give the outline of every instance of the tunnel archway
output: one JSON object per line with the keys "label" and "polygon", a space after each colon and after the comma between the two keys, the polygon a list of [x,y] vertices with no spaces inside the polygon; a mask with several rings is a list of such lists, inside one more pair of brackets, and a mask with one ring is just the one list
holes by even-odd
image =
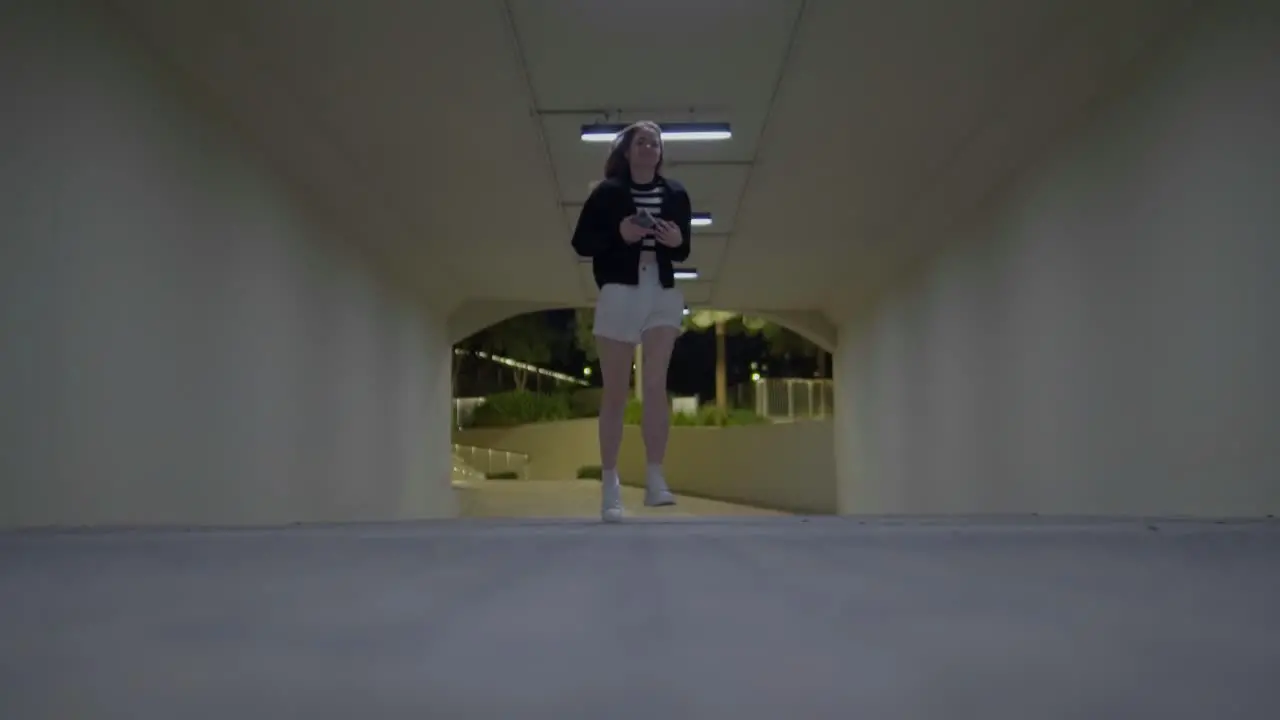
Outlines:
{"label": "tunnel archway", "polygon": [[[470,300],[462,303],[450,315],[448,321],[449,342],[456,343],[480,330],[514,316],[530,312],[576,307],[557,303],[544,303],[513,300]],[[837,328],[821,311],[762,310],[746,308],[725,308],[734,312],[762,317],[783,326],[807,339],[828,352],[834,352],[837,345]]]}
{"label": "tunnel archway", "polygon": [[[836,512],[833,436],[830,409],[824,417],[787,418],[759,416],[753,403],[744,408],[735,404],[738,420],[700,425],[696,410],[691,418],[673,419],[667,455],[667,477],[676,493],[703,500],[726,502],[772,511],[824,514]],[[558,480],[571,481],[598,471],[597,413],[570,413],[542,422],[477,424],[465,421],[455,422],[451,429],[455,446],[473,454],[493,450],[506,464],[513,461],[503,453],[518,453],[523,464],[519,479],[537,482]],[[489,300],[464,303],[448,318],[449,340],[458,343],[485,329],[526,314],[552,310],[577,310],[572,305]],[[834,345],[834,331],[820,314],[759,312],[749,314],[774,322],[826,352]],[[645,474],[644,445],[639,426],[627,422],[619,468],[626,485],[641,483]],[[571,388],[567,382],[557,388],[544,384],[543,391],[568,395],[598,391],[598,374],[582,373],[584,388]],[[713,399],[702,391],[692,402],[707,415],[716,408]],[[708,374],[714,373],[715,357],[706,354],[710,337],[698,351]],[[563,403],[547,401],[553,412],[565,413]],[[673,389],[673,403],[679,413],[681,391]],[[489,402],[489,398],[467,398],[465,402]],[[462,499],[463,514],[468,515],[469,500]],[[806,468],[801,477],[796,477],[796,467]],[[509,483],[503,489],[510,492],[516,486]],[[590,403],[569,406],[577,409]]]}
{"label": "tunnel archway", "polygon": [[[762,320],[787,331],[801,340],[801,345],[808,345],[811,353],[816,348],[820,357],[814,377],[796,379],[831,379],[831,363],[827,355],[834,353],[836,346],[836,329],[824,313],[816,311],[784,311],[724,309],[721,311],[748,318]],[[561,303],[529,302],[514,300],[476,300],[462,303],[450,316],[448,323],[449,342],[454,346],[481,331],[513,318],[530,313],[555,310],[576,310],[588,307]],[[637,364],[641,363],[641,356],[637,353]]]}

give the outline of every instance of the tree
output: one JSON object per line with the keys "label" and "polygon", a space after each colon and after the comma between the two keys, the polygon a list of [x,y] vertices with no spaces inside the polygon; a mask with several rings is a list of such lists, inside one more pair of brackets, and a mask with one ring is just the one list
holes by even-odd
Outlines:
{"label": "tree", "polygon": [[453,394],[456,398],[459,393],[459,383],[466,359],[471,356],[477,351],[483,349],[485,331],[480,331],[469,336],[456,344],[452,353],[452,382],[451,386]]}
{"label": "tree", "polygon": [[595,339],[593,335],[594,313],[593,308],[577,308],[575,312],[573,323],[573,344],[585,355],[587,362],[595,362],[598,358]]}
{"label": "tree", "polygon": [[784,359],[817,357],[818,375],[824,378],[826,374],[826,352],[804,337],[776,323],[768,323],[762,328],[761,333],[767,344],[769,353],[773,356]]}
{"label": "tree", "polygon": [[[512,317],[502,321],[473,336],[474,342],[473,348],[494,355],[502,356],[531,365],[541,365],[551,361],[556,345],[556,334],[543,312],[535,312]],[[511,369],[517,390],[524,391],[527,387],[529,370],[512,365]]]}
{"label": "tree", "polygon": [[768,324],[765,320],[732,312],[712,310],[697,310],[686,317],[686,325],[699,331],[714,327],[716,335],[716,367],[715,388],[717,409],[721,412],[727,412],[727,364],[726,339],[728,334],[741,334],[754,335],[760,333]]}

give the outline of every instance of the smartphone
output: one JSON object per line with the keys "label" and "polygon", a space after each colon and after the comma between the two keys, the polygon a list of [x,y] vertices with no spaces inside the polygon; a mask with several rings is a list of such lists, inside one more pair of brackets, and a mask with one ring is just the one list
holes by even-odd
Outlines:
{"label": "smartphone", "polygon": [[635,215],[632,220],[636,224],[647,229],[653,229],[656,225],[656,220],[648,211],[643,209]]}

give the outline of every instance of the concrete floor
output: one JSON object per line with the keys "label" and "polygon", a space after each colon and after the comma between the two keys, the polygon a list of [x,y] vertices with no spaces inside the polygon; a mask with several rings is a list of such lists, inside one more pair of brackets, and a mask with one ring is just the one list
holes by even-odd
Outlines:
{"label": "concrete floor", "polygon": [[610,527],[586,520],[488,520],[267,530],[0,533],[0,718],[54,718],[472,718],[876,718],[1035,718],[1274,718],[1280,699],[1280,526],[1244,524],[877,520],[785,517],[641,520]]}

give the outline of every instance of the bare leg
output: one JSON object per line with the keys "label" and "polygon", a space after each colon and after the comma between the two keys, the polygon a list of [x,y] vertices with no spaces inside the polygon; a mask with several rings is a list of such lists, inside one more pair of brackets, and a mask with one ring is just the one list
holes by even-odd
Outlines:
{"label": "bare leg", "polygon": [[679,334],[679,329],[672,327],[656,327],[645,331],[642,338],[643,366],[643,408],[642,433],[646,447],[647,462],[645,504],[649,506],[666,506],[675,504],[675,499],[668,487],[662,470],[670,429],[670,403],[667,391],[667,371],[674,343]]}
{"label": "bare leg", "polygon": [[601,466],[604,471],[616,471],[622,437],[624,412],[630,392],[630,381],[634,344],[596,336],[597,347],[602,373],[603,387],[598,425]]}
{"label": "bare leg", "polygon": [[667,390],[667,372],[674,344],[679,335],[679,329],[672,327],[655,327],[644,331],[642,338],[642,373],[643,405],[642,434],[646,447],[646,457],[650,466],[661,466],[664,459],[669,435],[670,415],[670,403]]}

